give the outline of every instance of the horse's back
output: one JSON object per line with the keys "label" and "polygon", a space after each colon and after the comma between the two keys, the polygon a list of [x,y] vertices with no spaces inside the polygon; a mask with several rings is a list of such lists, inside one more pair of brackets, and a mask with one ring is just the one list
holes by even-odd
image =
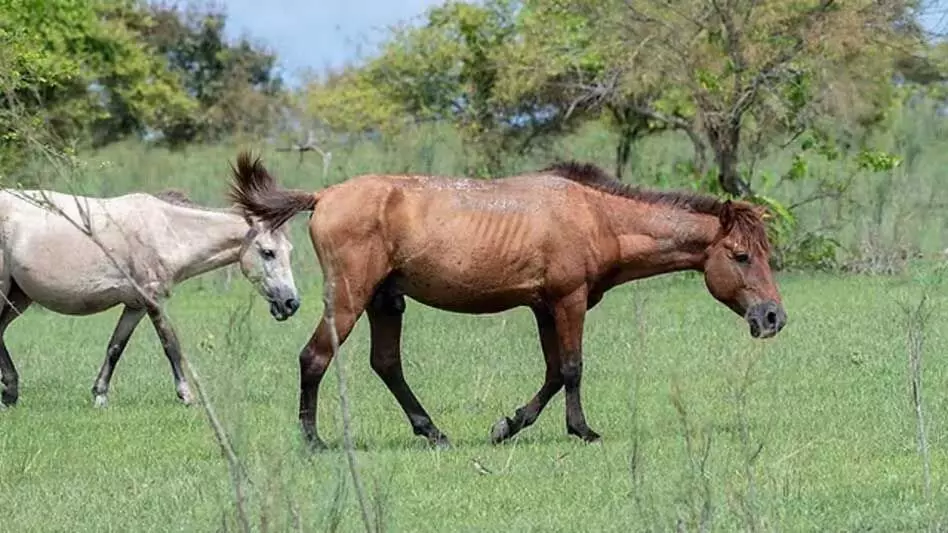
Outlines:
{"label": "horse's back", "polygon": [[[110,198],[95,198],[48,191],[0,191],[0,207],[4,253],[3,277],[14,279],[26,294],[43,306],[64,314],[85,314],[106,309],[121,301],[133,301],[135,294],[124,274],[116,270],[112,260],[117,260],[126,272],[131,272],[159,257],[148,246],[148,238],[141,230],[142,222],[159,215],[145,195],[133,194]],[[83,226],[87,216],[92,226],[97,242],[75,225]],[[111,253],[111,259],[101,250],[103,244]],[[135,264],[126,264],[134,258]]]}
{"label": "horse's back", "polygon": [[[573,254],[565,248],[580,246],[583,232],[582,205],[570,206],[570,185],[563,180],[527,175],[490,180],[417,176],[369,176],[355,178],[326,190],[321,196],[311,223],[314,242],[345,247],[362,247],[354,256],[384,256],[390,269],[400,277],[399,283],[409,296],[428,304],[449,309],[495,311],[523,304],[538,297],[539,292],[554,278],[557,284],[581,283],[584,272],[582,253]],[[564,265],[563,260],[578,262],[574,265]]]}

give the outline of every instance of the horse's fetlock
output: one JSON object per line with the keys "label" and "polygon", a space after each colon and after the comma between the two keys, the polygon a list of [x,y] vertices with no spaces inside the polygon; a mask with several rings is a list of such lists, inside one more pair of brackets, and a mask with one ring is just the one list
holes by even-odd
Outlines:
{"label": "horse's fetlock", "polygon": [[18,388],[15,386],[6,386],[0,394],[0,401],[3,405],[8,406],[12,406],[16,404],[18,400]]}

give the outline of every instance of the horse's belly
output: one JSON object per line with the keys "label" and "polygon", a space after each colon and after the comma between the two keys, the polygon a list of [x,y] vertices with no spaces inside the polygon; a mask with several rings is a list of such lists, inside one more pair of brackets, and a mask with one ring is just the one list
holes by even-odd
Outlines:
{"label": "horse's belly", "polygon": [[409,297],[426,305],[450,311],[476,314],[501,312],[515,307],[532,305],[537,302],[540,285],[539,280],[530,276],[514,275],[504,276],[503,268],[491,273],[475,269],[465,271],[450,269],[424,269],[401,269],[396,277],[396,286]]}
{"label": "horse's belly", "polygon": [[32,301],[54,312],[70,315],[88,315],[104,311],[122,303],[129,303],[136,299],[136,294],[133,288],[123,280],[97,279],[83,276],[81,272],[74,277],[68,274],[49,273],[45,276],[38,275],[39,273],[24,269],[19,269],[13,272],[13,277],[17,284]]}

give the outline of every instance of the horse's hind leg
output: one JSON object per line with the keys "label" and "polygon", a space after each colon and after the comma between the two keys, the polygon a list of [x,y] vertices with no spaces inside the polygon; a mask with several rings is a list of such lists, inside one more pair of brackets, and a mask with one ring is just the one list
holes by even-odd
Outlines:
{"label": "horse's hind leg", "polygon": [[0,396],[0,402],[5,406],[14,406],[18,399],[18,373],[7,348],[3,337],[8,326],[28,308],[32,301],[19,287],[15,282],[11,280],[10,287],[5,296],[5,300],[1,302],[2,308],[0,312],[0,380],[4,388]]}
{"label": "horse's hind leg", "polygon": [[163,349],[171,367],[177,395],[186,406],[192,402],[192,396],[189,385],[183,371],[181,363],[182,358],[181,353],[180,344],[173,330],[169,323],[165,322],[160,309],[154,308],[149,308],[146,311],[162,344]]}
{"label": "horse's hind leg", "polygon": [[402,328],[402,318],[405,307],[404,296],[396,292],[390,281],[385,281],[376,291],[367,312],[371,334],[371,366],[392,393],[408,418],[415,434],[425,437],[431,445],[445,448],[449,447],[449,440],[435,425],[405,380],[401,360],[400,344]]}
{"label": "horse's hind leg", "polygon": [[491,433],[491,441],[496,444],[512,437],[525,428],[533,424],[551,399],[563,387],[564,381],[560,366],[561,364],[558,339],[553,315],[548,310],[538,309],[534,311],[542,350],[546,364],[545,379],[540,389],[531,400],[515,411],[513,418],[505,417],[498,421],[493,427]]}
{"label": "horse's hind leg", "polygon": [[585,290],[579,290],[553,305],[553,313],[561,357],[560,366],[564,384],[567,433],[578,437],[587,442],[600,441],[600,435],[588,426],[581,403],[580,387],[583,370],[582,349],[583,327],[588,303]]}
{"label": "horse's hind leg", "polygon": [[95,407],[105,407],[107,403],[107,397],[113,372],[125,349],[131,335],[145,314],[145,310],[141,308],[134,308],[125,306],[109,341],[106,356],[93,386],[94,403]]}

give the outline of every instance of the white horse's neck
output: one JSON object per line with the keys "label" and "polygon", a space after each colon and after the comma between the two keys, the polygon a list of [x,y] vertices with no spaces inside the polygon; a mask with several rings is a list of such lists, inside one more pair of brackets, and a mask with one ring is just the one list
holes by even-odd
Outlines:
{"label": "white horse's neck", "polygon": [[172,271],[174,280],[180,282],[238,261],[241,244],[250,227],[242,217],[232,212],[202,208],[185,207],[169,204],[167,208],[169,217],[173,222],[169,238],[176,240],[167,248],[174,251],[164,259]]}

